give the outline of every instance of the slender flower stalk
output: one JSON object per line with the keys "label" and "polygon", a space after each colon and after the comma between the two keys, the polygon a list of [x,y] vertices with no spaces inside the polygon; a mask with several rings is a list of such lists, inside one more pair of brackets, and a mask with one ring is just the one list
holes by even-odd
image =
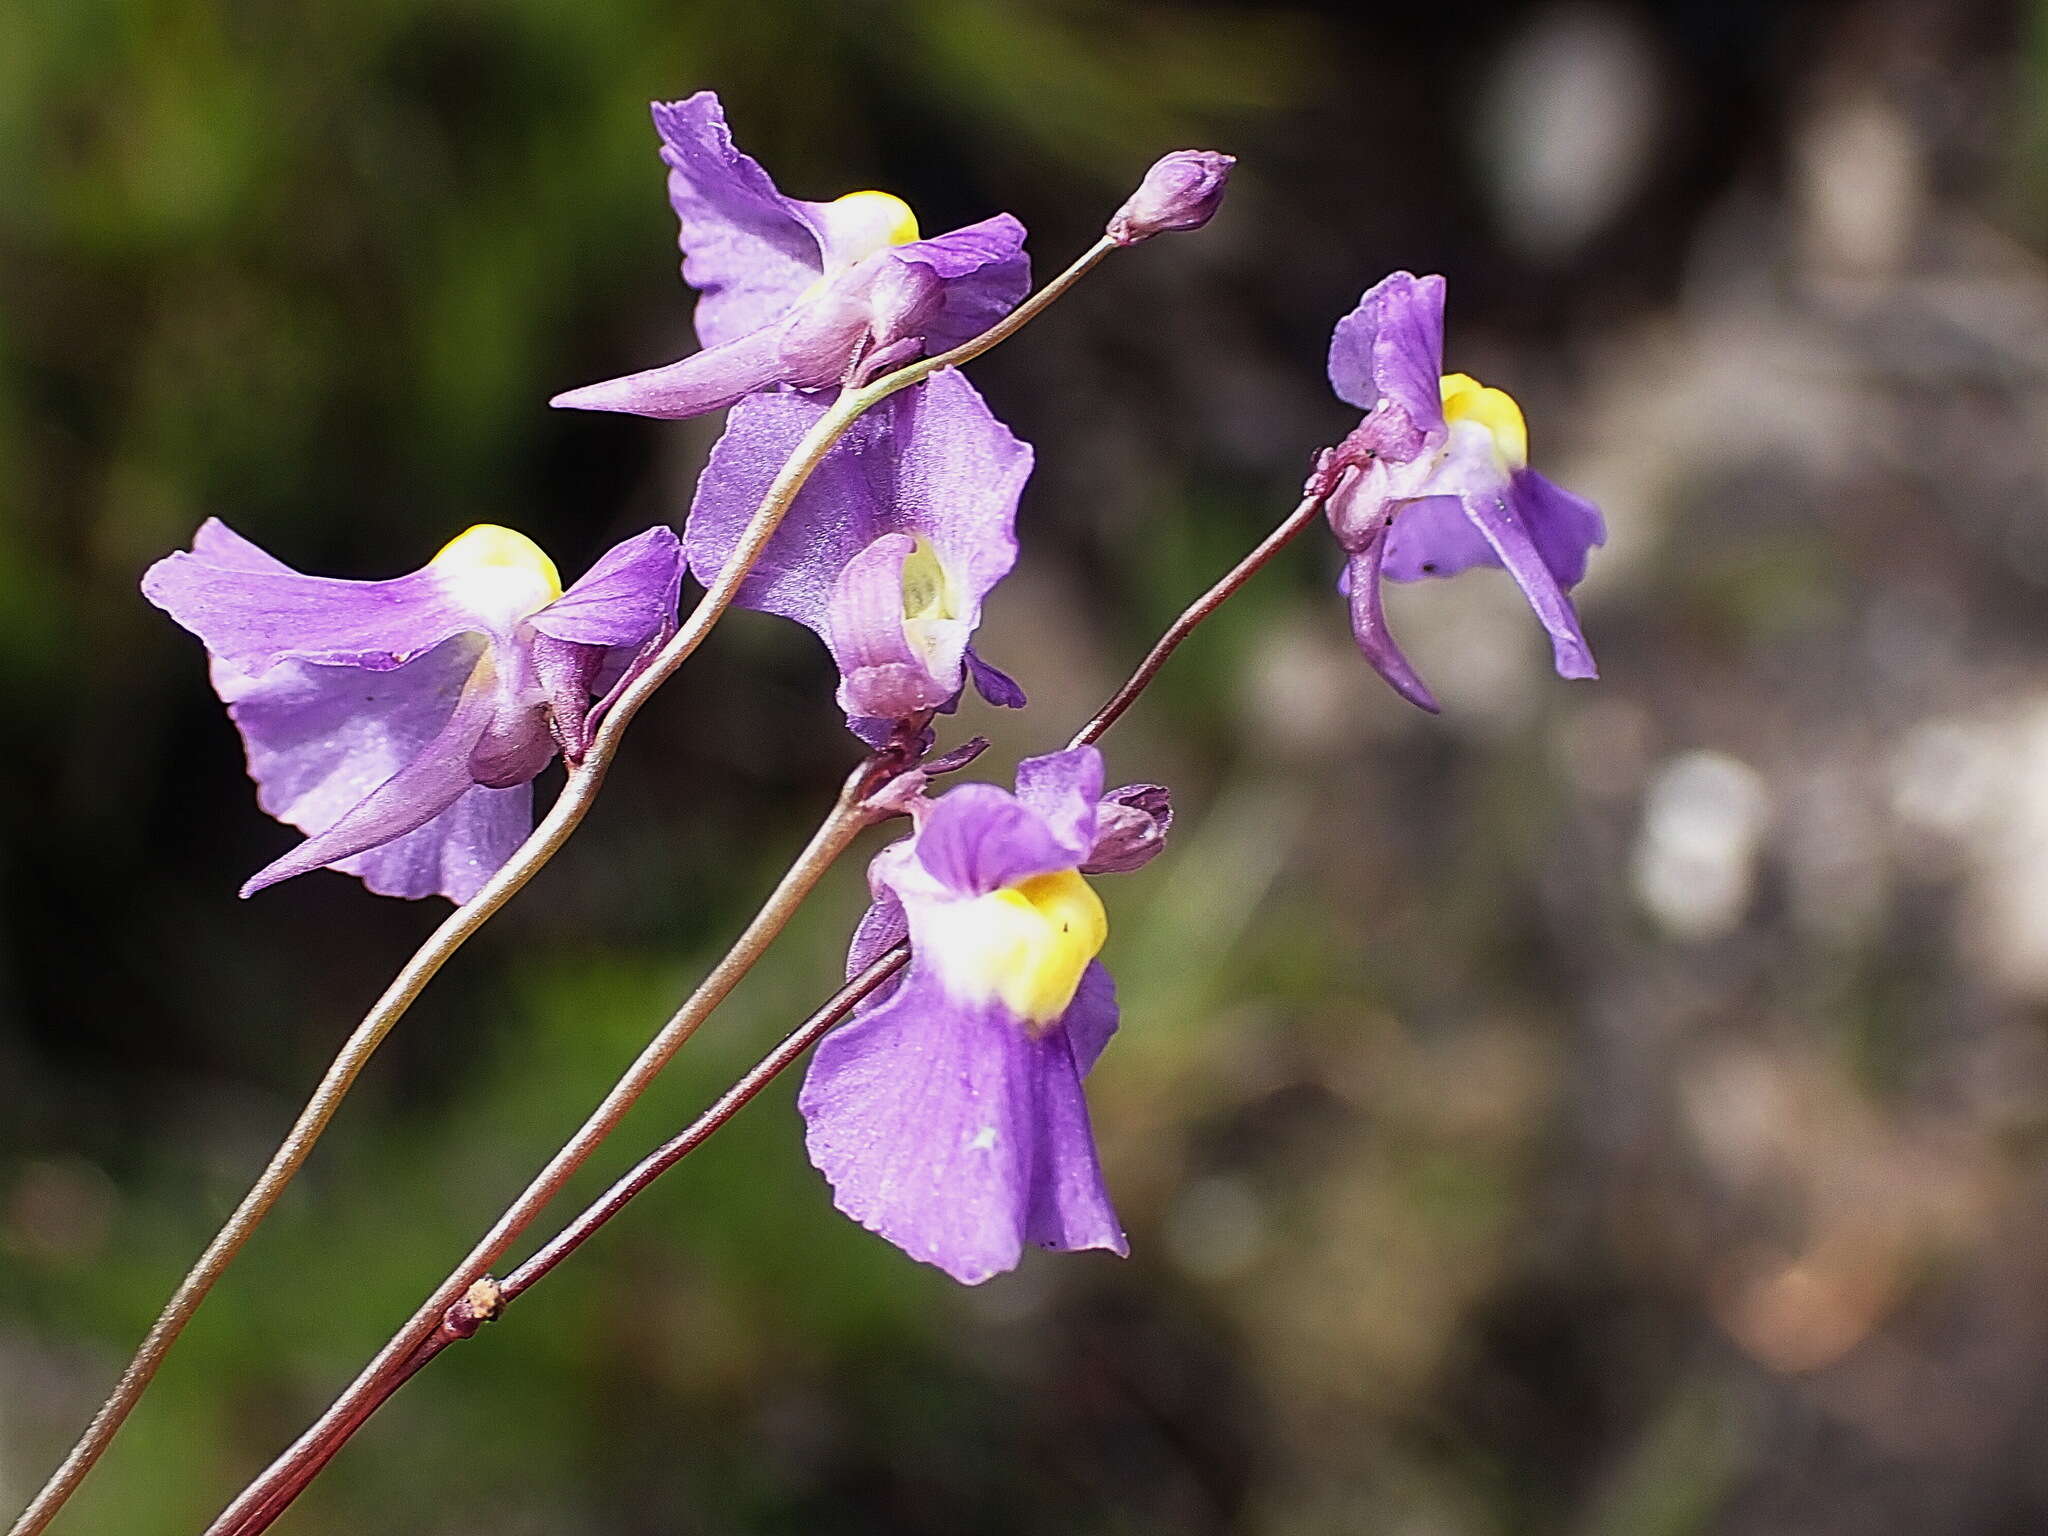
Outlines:
{"label": "slender flower stalk", "polygon": [[867,758],[846,781],[834,807],[741,936],[644,1049],[573,1136],[556,1153],[431,1296],[317,1423],[209,1528],[216,1532],[240,1530],[252,1514],[263,1513],[248,1529],[262,1529],[284,1505],[273,1500],[305,1460],[326,1460],[328,1438],[338,1446],[387,1392],[383,1387],[425,1343],[450,1308],[465,1298],[610,1133],[673,1056],[754,965],[833,862],[878,814],[866,802],[888,770],[882,753]]}
{"label": "slender flower stalk", "polygon": [[1150,684],[1179,645],[1321,512],[1330,489],[1320,463],[1297,507],[1259,542],[1244,558],[1190,606],[1167,629],[1115,695],[1070,739],[1070,748],[1094,743],[1123,715]]}
{"label": "slender flower stalk", "polygon": [[571,1223],[500,1282],[480,1278],[443,1314],[439,1323],[407,1358],[384,1376],[377,1389],[290,1469],[269,1499],[238,1526],[215,1525],[214,1531],[239,1533],[263,1531],[317,1475],[363,1423],[408,1380],[451,1344],[470,1337],[574,1252],[637,1195],[696,1148],[852,1012],[859,1003],[896,973],[908,957],[908,947],[899,943],[845,985],[731,1087],[689,1127],[641,1160]]}
{"label": "slender flower stalk", "polygon": [[[688,1128],[646,1156],[501,1282],[490,1279],[488,1268],[546,1200],[530,1199],[548,1175],[543,1175],[386,1346],[335,1404],[210,1526],[205,1536],[255,1536],[269,1527],[384,1401],[450,1344],[472,1336],[575,1251],[656,1179],[682,1161],[902,967],[910,952],[899,943],[881,954],[747,1072]],[[1311,475],[1300,503],[1244,557],[1175,619],[1116,693],[1072,738],[1072,747],[1097,742],[1155,679],[1174,650],[1321,513],[1334,481],[1326,455]],[[492,1240],[522,1211],[525,1219],[493,1248]]]}
{"label": "slender flower stalk", "polygon": [[984,333],[938,356],[921,359],[843,392],[792,451],[714,582],[678,630],[605,713],[581,762],[570,770],[561,793],[529,837],[472,898],[455,909],[416,952],[346,1040],[298,1117],[251,1188],[167,1302],[112,1391],[65,1459],[9,1530],[8,1536],[39,1536],[101,1456],[145,1391],[171,1347],[221,1275],[294,1178],[372,1055],[441,967],[554,856],[587,815],[633,716],[696,650],[728,608],[801,489],[838,440],[864,412],[944,367],[962,365],[1009,338],[1063,295],[1118,244],[1106,236]]}

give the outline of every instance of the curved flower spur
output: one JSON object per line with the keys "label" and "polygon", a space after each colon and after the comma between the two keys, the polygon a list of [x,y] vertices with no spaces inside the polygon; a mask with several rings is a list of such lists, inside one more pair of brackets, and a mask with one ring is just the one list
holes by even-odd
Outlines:
{"label": "curved flower spur", "polygon": [[1397,646],[1387,627],[1379,582],[1452,576],[1478,565],[1505,567],[1551,637],[1556,671],[1568,679],[1598,675],[1568,592],[1584,577],[1589,551],[1606,540],[1598,508],[1528,468],[1528,430],[1513,397],[1462,374],[1442,374],[1444,278],[1396,272],[1375,285],[1334,329],[1327,368],[1337,396],[1367,415],[1332,452],[1328,468],[1339,476],[1328,500],[1328,521],[1349,558],[1344,579],[1356,638],[1368,660],[1404,698],[1433,713],[1440,706]]}
{"label": "curved flower spur", "polygon": [[[971,643],[983,601],[1017,560],[1016,511],[1033,453],[998,421],[962,373],[947,367],[864,415],[820,463],[738,592],[740,605],[794,619],[824,639],[842,674],[836,698],[857,735],[877,746],[901,723],[954,708],[968,678],[992,704],[1019,708],[1026,700],[1014,681],[977,657]],[[699,483],[683,539],[692,574],[710,584],[730,559],[754,507],[784,461],[828,407],[816,397],[785,391],[748,398],[736,406]]]}
{"label": "curved flower spur", "polygon": [[671,364],[565,392],[549,402],[555,406],[679,419],[711,411],[778,384],[821,390],[953,347],[984,332],[1017,305],[1031,288],[1023,225],[1007,213],[925,240],[910,206],[885,191],[857,191],[825,203],[785,197],[760,165],[735,147],[717,95],[705,90],[683,101],[652,106],[684,257],[682,279],[700,293],[694,323],[704,350]]}
{"label": "curved flower spur", "polygon": [[301,574],[211,519],[194,536],[192,550],[159,560],[143,577],[143,593],[206,645],[213,684],[243,737],[261,808],[309,835],[306,841],[250,878],[241,895],[326,865],[357,876],[379,895],[467,900],[517,848],[533,826],[531,782],[559,752],[579,760],[608,694],[673,628],[682,572],[678,540],[660,527],[616,545],[566,592],[550,559],[524,535],[489,524],[473,527],[449,543],[420,571],[388,581],[350,581]]}
{"label": "curved flower spur", "polygon": [[907,935],[910,962],[817,1047],[799,1099],[810,1159],[832,1185],[838,1209],[915,1257],[970,1285],[1014,1267],[1028,1243],[1056,1250],[1129,1250],[1103,1181],[1081,1084],[1118,1026],[1114,983],[1097,958],[1109,932],[1103,906],[1084,876],[1137,868],[1162,849],[1170,815],[1164,790],[1150,784],[1102,794],[1102,755],[1085,746],[1019,763],[1015,795],[984,782],[957,786],[935,800],[909,802],[915,833],[878,854],[869,868],[873,902],[851,944],[847,974],[854,977]]}

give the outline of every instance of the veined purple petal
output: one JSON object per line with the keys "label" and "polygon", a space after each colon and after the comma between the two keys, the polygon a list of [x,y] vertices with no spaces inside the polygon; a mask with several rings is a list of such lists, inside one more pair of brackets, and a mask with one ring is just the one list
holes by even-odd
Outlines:
{"label": "veined purple petal", "polygon": [[1091,961],[1083,973],[1074,997],[1059,1026],[1067,1035],[1074,1051],[1077,1067],[1084,1078],[1090,1073],[1118,1028],[1120,1012],[1114,980],[1100,961]]}
{"label": "veined purple petal", "polygon": [[[841,704],[854,716],[940,707],[964,684],[965,643],[978,623],[984,597],[1015,563],[1015,509],[1031,467],[1031,450],[998,422],[964,375],[947,368],[864,415],[817,467],[739,591],[741,604],[797,620],[827,640],[847,682]],[[820,400],[783,393],[748,398],[736,407],[700,481],[683,540],[693,573],[708,586],[717,579],[775,476],[828,406]],[[921,539],[943,572],[944,610],[925,616],[918,646],[908,640],[901,582],[903,559]]]}
{"label": "veined purple petal", "polygon": [[1090,745],[1021,760],[1015,773],[1016,800],[1042,820],[1065,853],[1069,868],[1083,863],[1093,849],[1104,775],[1104,764],[1100,750]]}
{"label": "veined purple petal", "polygon": [[[946,368],[920,386],[899,393],[859,419],[817,468],[740,589],[741,604],[796,620],[824,636],[834,586],[845,565],[884,534],[905,533],[929,538],[973,610],[1016,561],[1015,506],[1031,467],[1031,449],[1008,432],[961,373]],[[699,482],[682,541],[692,574],[706,586],[715,581],[781,466],[830,405],[816,397],[781,393],[751,397],[735,408]]]}
{"label": "veined purple petal", "polygon": [[1380,581],[1386,541],[1383,535],[1369,541],[1365,548],[1353,554],[1347,568],[1347,592],[1354,635],[1366,659],[1394,689],[1410,702],[1431,713],[1440,713],[1440,705],[1400,650],[1388,627],[1383,605]]}
{"label": "veined purple petal", "polygon": [[593,646],[638,648],[675,617],[682,574],[681,542],[670,528],[659,525],[614,546],[559,598],[527,620],[535,630],[558,640]]}
{"label": "veined purple petal", "polygon": [[298,575],[292,568],[231,529],[217,518],[207,518],[194,534],[191,554],[223,569]]}
{"label": "veined purple petal", "polygon": [[1012,215],[1002,214],[949,233],[898,247],[892,254],[900,261],[922,264],[944,281],[942,308],[925,326],[926,353],[936,355],[977,337],[1014,309],[1030,291],[1030,262],[1023,248],[1027,231]]}
{"label": "veined purple petal", "polygon": [[[476,785],[470,758],[494,721],[495,691],[476,652],[454,644],[399,672],[383,699],[365,698],[367,678],[347,671],[288,663],[252,678],[228,676],[219,683],[250,749],[250,768],[265,808],[310,833],[306,841],[253,876],[241,889],[244,897],[279,881],[341,861],[416,831],[445,812]],[[392,772],[362,788],[366,770],[374,773],[380,759],[397,763]],[[439,727],[428,740],[407,739],[438,715]],[[316,735],[326,722],[337,728]]]}
{"label": "veined purple petal", "polygon": [[1513,473],[1508,496],[1531,534],[1545,564],[1561,586],[1569,590],[1584,578],[1591,548],[1604,546],[1606,535],[1605,522],[1595,504],[1559,486],[1533,470],[1524,468]]}
{"label": "veined purple petal", "polygon": [[893,995],[825,1039],[814,1058],[799,1099],[810,1157],[832,1185],[839,1209],[915,1257],[971,1285],[1015,1266],[1027,1241],[1063,1250],[1100,1247],[1123,1254],[1128,1247],[1101,1180],[1074,1043],[1065,1027],[1035,1035],[998,1006],[962,1009],[914,955],[906,979]]}
{"label": "veined purple petal", "polygon": [[457,635],[484,630],[476,613],[453,599],[439,574],[430,568],[388,581],[353,581],[303,575],[267,555],[211,518],[198,533],[191,553],[175,553],[151,565],[141,584],[145,597],[202,640],[210,654],[256,670],[289,660],[381,670],[399,667]]}
{"label": "veined purple petal", "polygon": [[1444,429],[1440,382],[1442,372],[1444,279],[1435,275],[1419,278],[1404,271],[1391,274],[1365,293],[1355,310],[1337,323],[1330,346],[1328,368],[1331,385],[1340,398],[1367,413],[1387,400],[1400,408],[1415,426],[1433,439]]}
{"label": "veined purple petal", "polygon": [[730,342],[775,322],[824,270],[821,236],[812,214],[801,203],[783,196],[760,165],[735,147],[716,93],[703,91],[683,101],[653,104],[652,113],[669,171],[668,194],[678,220],[683,280],[701,294],[694,318],[699,337],[708,349]]}
{"label": "veined purple petal", "polygon": [[[1036,875],[1077,867],[1088,845],[1077,856],[1070,828],[1056,829],[1039,813],[996,785],[972,783],[955,787],[932,803],[913,845],[917,863],[950,895],[963,898],[980,896]],[[1092,820],[1087,830],[1092,843]]]}
{"label": "veined purple petal", "polygon": [[1593,679],[1598,673],[1572,603],[1543,556],[1505,486],[1495,494],[1468,494],[1462,499],[1468,517],[1478,527],[1521,590],[1552,640],[1555,670],[1564,678]]}
{"label": "veined purple petal", "polygon": [[849,716],[891,721],[943,706],[957,693],[966,632],[957,625],[946,626],[928,657],[910,643],[904,617],[903,566],[917,545],[910,534],[894,533],[880,537],[843,566],[827,614],[826,639],[842,675],[837,702]]}
{"label": "veined purple petal", "polygon": [[788,377],[790,368],[782,353],[780,329],[770,325],[666,365],[565,391],[549,399],[550,407],[632,414],[655,419],[679,420],[720,409]]}
{"label": "veined purple petal", "polygon": [[439,894],[458,904],[469,901],[522,844],[533,828],[533,786],[528,782],[505,788],[471,787],[448,808],[416,830],[350,858],[335,861],[330,867],[361,879],[371,892],[411,900]]}
{"label": "veined purple petal", "polygon": [[1476,566],[1499,566],[1499,557],[1465,512],[1463,503],[1453,495],[1434,495],[1400,505],[1387,536],[1383,573],[1389,579],[1406,582],[1432,577],[1449,577]]}

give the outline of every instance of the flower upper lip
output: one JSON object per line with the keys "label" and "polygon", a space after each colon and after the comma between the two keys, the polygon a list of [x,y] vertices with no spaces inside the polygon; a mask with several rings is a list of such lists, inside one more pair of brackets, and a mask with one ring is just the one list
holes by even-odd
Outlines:
{"label": "flower upper lip", "polygon": [[887,193],[861,192],[825,204],[784,197],[762,167],[735,147],[717,96],[709,91],[652,107],[679,229],[683,279],[699,293],[695,322],[704,350],[676,362],[561,393],[550,404],[678,419],[727,406],[751,393],[783,383],[814,390],[842,383],[871,354],[888,348],[938,353],[978,335],[1015,306],[1030,288],[1022,224],[1005,214],[931,238],[919,238],[909,207]]}

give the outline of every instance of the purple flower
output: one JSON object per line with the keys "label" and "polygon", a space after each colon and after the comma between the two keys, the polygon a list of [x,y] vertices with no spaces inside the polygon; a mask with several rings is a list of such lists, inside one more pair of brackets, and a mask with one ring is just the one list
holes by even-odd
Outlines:
{"label": "purple flower", "polygon": [[[799,1099],[810,1159],[833,1187],[837,1208],[915,1257],[970,1285],[1016,1266],[1026,1242],[1061,1251],[1101,1248],[1125,1255],[1128,1246],[1103,1184],[1081,1083],[1118,1025],[1114,985],[1096,958],[1108,933],[1103,907],[1080,871],[1097,853],[1102,777],[1101,754],[1087,746],[1020,763],[1015,795],[989,784],[968,784],[913,807],[915,834],[878,854],[869,871],[874,902],[852,941],[849,976],[908,935],[909,962],[818,1048]],[[1164,815],[1163,794],[1147,786],[1126,793]]]}
{"label": "purple flower", "polygon": [[1215,151],[1181,150],[1162,157],[1148,171],[1139,188],[1111,219],[1105,232],[1120,245],[1133,245],[1160,233],[1191,230],[1204,226],[1220,207],[1235,158]]}
{"label": "purple flower", "polygon": [[934,238],[921,240],[913,210],[889,193],[859,190],[825,204],[784,197],[758,163],[735,148],[716,94],[705,90],[681,102],[654,104],[652,111],[668,170],[669,198],[678,218],[683,280],[700,293],[695,320],[703,350],[676,363],[558,394],[551,405],[679,419],[719,408],[778,384],[818,390],[970,340],[1010,311],[1030,288],[1023,226],[1007,213]]}
{"label": "purple flower", "polygon": [[[855,731],[872,741],[887,735],[893,722],[953,707],[968,676],[990,702],[1015,708],[1025,701],[1015,682],[977,657],[969,643],[988,592],[1009,571],[1017,555],[1014,514],[1033,456],[994,416],[962,373],[945,368],[919,386],[899,392],[859,418],[815,470],[739,591],[739,603],[804,623],[825,641],[842,673],[837,698]],[[718,577],[773,478],[828,405],[818,398],[785,391],[751,397],[736,407],[698,485],[683,541],[692,572],[707,586]]]}
{"label": "purple flower", "polygon": [[1462,374],[1442,374],[1444,278],[1397,272],[1375,285],[1334,329],[1327,368],[1338,396],[1367,414],[1333,454],[1339,479],[1327,505],[1330,524],[1350,557],[1345,575],[1354,632],[1368,660],[1403,696],[1432,713],[1439,707],[1387,631],[1380,590],[1381,576],[1400,581],[1451,576],[1478,564],[1507,568],[1551,637],[1556,671],[1567,679],[1598,676],[1568,591],[1584,576],[1589,550],[1605,542],[1605,527],[1597,508],[1528,468],[1528,435],[1522,412],[1511,396]]}
{"label": "purple flower", "polygon": [[211,678],[243,737],[261,808],[309,837],[245,883],[241,895],[326,865],[354,874],[381,895],[467,899],[501,866],[532,828],[531,782],[559,751],[580,760],[595,724],[592,695],[607,693],[672,630],[681,576],[679,542],[663,527],[618,544],[565,593],[549,558],[525,536],[490,524],[471,527],[413,575],[370,583],[299,574],[213,519],[196,533],[192,549],[160,560],[142,578],[144,596],[201,639],[212,659]]}

